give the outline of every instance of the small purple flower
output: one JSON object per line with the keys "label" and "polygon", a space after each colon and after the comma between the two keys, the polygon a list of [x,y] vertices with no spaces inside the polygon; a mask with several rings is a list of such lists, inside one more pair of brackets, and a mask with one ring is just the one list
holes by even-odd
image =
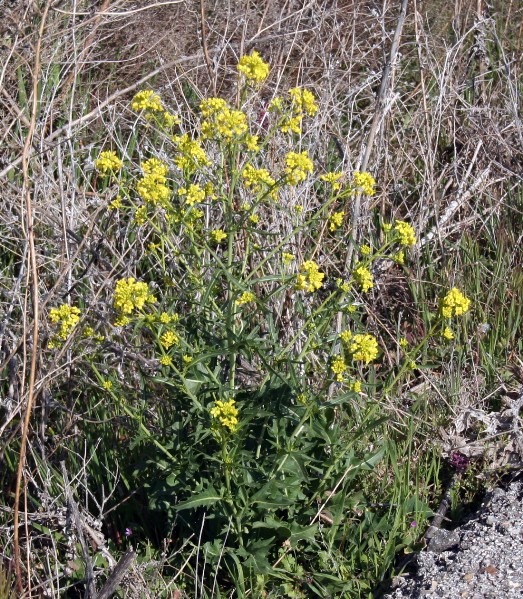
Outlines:
{"label": "small purple flower", "polygon": [[131,528],[127,527],[125,530],[125,536],[128,537],[132,536],[133,532]]}
{"label": "small purple flower", "polygon": [[454,452],[450,455],[450,459],[449,461],[451,466],[459,473],[465,472],[469,464],[469,458],[458,452]]}
{"label": "small purple flower", "polygon": [[413,520],[410,524],[410,526],[411,528],[415,528],[417,525],[417,521]]}

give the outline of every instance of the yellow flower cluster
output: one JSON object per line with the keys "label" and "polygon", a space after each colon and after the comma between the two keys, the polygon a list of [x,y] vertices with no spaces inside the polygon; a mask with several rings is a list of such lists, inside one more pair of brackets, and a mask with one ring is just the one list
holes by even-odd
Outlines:
{"label": "yellow flower cluster", "polygon": [[97,170],[104,174],[111,172],[117,172],[122,168],[123,164],[121,160],[114,151],[103,151],[95,162],[95,166]]}
{"label": "yellow flower cluster", "polygon": [[344,377],[343,376],[347,369],[347,366],[342,356],[339,355],[334,358],[332,362],[331,367],[332,372],[336,375],[335,377],[338,382],[342,382]]}
{"label": "yellow flower cluster", "polygon": [[160,342],[165,349],[169,349],[171,346],[176,344],[179,342],[179,338],[177,334],[172,331],[166,331],[160,338]]}
{"label": "yellow flower cluster", "polygon": [[356,393],[361,393],[362,391],[362,385],[360,381],[353,381],[350,386],[350,389]]}
{"label": "yellow flower cluster", "polygon": [[408,223],[404,221],[397,220],[395,221],[394,230],[397,234],[400,245],[405,246],[411,246],[416,244],[416,237],[415,232],[412,226]]}
{"label": "yellow flower cluster", "polygon": [[143,282],[138,282],[133,277],[118,280],[116,284],[113,301],[113,306],[123,314],[130,314],[135,309],[141,310],[146,303],[156,303],[156,298],[150,292],[147,284]]}
{"label": "yellow flower cluster", "polygon": [[89,326],[88,326],[84,328],[82,332],[82,336],[87,339],[91,339],[97,342],[101,342],[105,340],[105,336],[102,334],[96,333],[96,332],[93,327]]}
{"label": "yellow flower cluster", "polygon": [[338,287],[342,292],[346,293],[350,291],[351,287],[351,283],[347,281],[345,281],[341,279],[337,279],[336,283]]}
{"label": "yellow flower cluster", "polygon": [[131,109],[137,112],[144,110],[163,111],[163,107],[162,102],[160,96],[151,90],[143,90],[135,94],[131,103]]}
{"label": "yellow flower cluster", "polygon": [[306,151],[300,153],[290,152],[286,155],[285,161],[286,165],[285,171],[289,185],[296,185],[306,179],[308,173],[312,173],[313,169],[313,164]]}
{"label": "yellow flower cluster", "polygon": [[367,364],[373,361],[377,358],[379,352],[377,340],[371,334],[355,334],[352,338],[348,348],[349,351],[352,355],[353,359],[365,362]]}
{"label": "yellow flower cluster", "polygon": [[329,172],[325,174],[320,176],[320,180],[331,184],[333,190],[337,190],[341,188],[341,184],[339,181],[343,176],[344,172]]}
{"label": "yellow flower cluster", "polygon": [[306,89],[297,87],[289,90],[289,96],[291,97],[293,108],[293,112],[298,113],[305,113],[313,117],[318,111],[318,107],[315,101],[315,97],[313,93]]}
{"label": "yellow flower cluster", "polygon": [[374,285],[372,274],[369,269],[363,266],[359,266],[353,271],[353,276],[355,280],[360,286],[363,293],[367,293]]}
{"label": "yellow flower cluster", "polygon": [[452,288],[441,301],[441,313],[444,318],[450,318],[454,316],[459,316],[464,314],[470,309],[471,300],[462,294],[460,290],[456,288]]}
{"label": "yellow flower cluster", "polygon": [[221,229],[216,229],[211,232],[211,236],[214,242],[218,244],[220,243],[227,238],[227,233],[225,232]]}
{"label": "yellow flower cluster", "polygon": [[179,320],[179,315],[177,314],[170,314],[166,312],[162,312],[158,317],[157,319],[160,323],[164,324],[168,324],[172,322],[178,322]]}
{"label": "yellow flower cluster", "polygon": [[147,221],[147,207],[145,206],[141,206],[136,209],[134,216],[134,222],[139,226],[140,226],[144,225]]}
{"label": "yellow flower cluster", "polygon": [[183,187],[178,189],[178,195],[185,196],[185,203],[190,206],[192,206],[197,203],[204,202],[206,194],[204,189],[203,189],[197,184],[190,184],[188,188]]}
{"label": "yellow flower cluster", "polygon": [[447,340],[451,340],[454,339],[454,334],[451,328],[447,326],[446,326],[443,331],[442,334],[443,338]]}
{"label": "yellow flower cluster", "polygon": [[370,173],[366,172],[354,171],[353,176],[352,185],[359,191],[363,193],[368,196],[371,196],[375,194],[375,188],[376,182],[374,178]]}
{"label": "yellow flower cluster", "polygon": [[223,427],[227,429],[232,433],[236,432],[238,425],[238,418],[239,412],[235,405],[235,399],[230,399],[226,401],[217,400],[214,407],[210,411],[211,416]]}
{"label": "yellow flower cluster", "polygon": [[[79,308],[65,304],[64,304],[57,308],[52,308],[49,313],[49,317],[52,323],[56,324],[60,323],[60,329],[56,336],[58,340],[62,340],[64,341],[68,338],[72,331],[79,321],[81,312]],[[52,340],[48,347],[55,347],[56,343]]]}
{"label": "yellow flower cluster", "polygon": [[108,207],[108,210],[115,210],[119,209],[123,207],[123,202],[121,196],[117,196],[113,201],[111,201]]}
{"label": "yellow flower cluster", "polygon": [[318,110],[314,95],[308,90],[298,87],[289,90],[289,102],[285,102],[281,97],[277,97],[272,100],[269,106],[269,110],[278,112],[283,115],[280,124],[280,130],[284,133],[293,132],[299,134],[301,133],[301,124],[305,115],[314,116]]}
{"label": "yellow flower cluster", "polygon": [[394,254],[391,256],[392,260],[401,265],[403,265],[405,261],[405,255],[404,251],[398,251],[398,252]]}
{"label": "yellow flower cluster", "polygon": [[332,213],[329,217],[329,230],[333,232],[334,231],[338,229],[343,223],[344,212],[342,211]]}
{"label": "yellow flower cluster", "polygon": [[136,189],[141,198],[146,202],[155,205],[159,205],[163,207],[167,207],[167,202],[170,196],[170,190],[166,184],[167,181],[168,165],[156,158],[151,158],[141,164],[141,166],[144,176],[137,182]]}
{"label": "yellow flower cluster", "polygon": [[297,275],[297,281],[295,287],[298,290],[303,290],[309,292],[313,292],[322,287],[325,274],[319,271],[317,263],[311,260],[307,260],[301,266],[301,273]]}
{"label": "yellow flower cluster", "polygon": [[137,112],[144,112],[145,118],[149,120],[154,119],[162,126],[168,128],[172,128],[180,122],[178,117],[172,114],[164,108],[160,96],[151,90],[142,90],[136,94],[131,102],[131,109]]}
{"label": "yellow flower cluster", "polygon": [[237,66],[237,70],[244,75],[247,81],[251,83],[261,83],[268,77],[269,71],[269,65],[265,63],[257,51],[253,51],[250,55],[246,55],[240,58],[240,60]]}
{"label": "yellow flower cluster", "polygon": [[210,162],[205,152],[198,141],[191,139],[188,134],[182,134],[184,135],[174,137],[173,140],[177,147],[179,154],[174,161],[178,168],[188,173],[192,173],[198,169],[205,166],[209,166]]}
{"label": "yellow flower cluster", "polygon": [[345,343],[349,343],[352,338],[352,334],[350,330],[344,330],[346,331],[342,331],[339,335],[340,339]]}
{"label": "yellow flower cluster", "polygon": [[237,139],[244,135],[248,130],[247,119],[246,114],[239,110],[231,109],[228,105],[226,101],[220,98],[209,98],[202,101],[200,105],[201,111],[204,118],[201,123],[201,131],[203,139],[210,139],[230,141]]}
{"label": "yellow flower cluster", "polygon": [[236,301],[235,303],[239,306],[255,301],[256,297],[254,293],[252,292],[246,291],[241,294],[241,295]]}
{"label": "yellow flower cluster", "polygon": [[[275,185],[275,181],[270,174],[268,170],[263,168],[257,169],[250,164],[247,164],[242,171],[242,175],[246,187],[252,189],[253,192],[257,194],[265,191],[269,188],[271,188]],[[274,189],[270,195],[274,198],[276,191]]]}

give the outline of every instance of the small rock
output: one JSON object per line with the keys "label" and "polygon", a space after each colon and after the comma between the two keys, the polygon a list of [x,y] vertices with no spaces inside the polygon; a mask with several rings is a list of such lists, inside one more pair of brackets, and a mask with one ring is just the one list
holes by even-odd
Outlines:
{"label": "small rock", "polygon": [[428,547],[429,551],[436,553],[440,553],[448,550],[459,545],[460,537],[457,531],[450,531],[443,529],[439,529],[430,540]]}

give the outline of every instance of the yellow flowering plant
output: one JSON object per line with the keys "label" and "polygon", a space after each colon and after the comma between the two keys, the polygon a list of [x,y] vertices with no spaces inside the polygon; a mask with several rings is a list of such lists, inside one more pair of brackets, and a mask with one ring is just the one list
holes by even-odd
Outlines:
{"label": "yellow flowering plant", "polygon": [[[118,222],[128,247],[129,264],[117,266],[137,275],[117,278],[110,287],[111,317],[107,343],[119,343],[133,351],[132,375],[143,368],[143,396],[158,397],[156,412],[137,402],[120,409],[133,416],[149,455],[143,461],[150,505],[164,512],[166,521],[180,534],[199,534],[182,512],[206,509],[206,533],[234,555],[249,576],[256,572],[256,543],[268,542],[264,550],[274,564],[287,538],[320,543],[321,537],[316,508],[338,483],[344,497],[353,492],[353,481],[343,476],[350,464],[355,480],[379,460],[383,450],[369,435],[361,445],[357,432],[380,426],[383,416],[372,394],[389,392],[414,376],[420,359],[442,336],[450,341],[455,333],[444,322],[469,311],[470,301],[455,288],[443,297],[422,339],[411,344],[383,332],[377,301],[384,286],[379,269],[386,263],[403,274],[417,245],[416,229],[406,220],[393,220],[370,238],[356,241],[350,204],[356,196],[375,196],[377,184],[371,172],[344,170],[305,134],[320,110],[312,88],[296,86],[266,105],[258,93],[270,75],[269,66],[255,50],[238,61],[238,99],[207,97],[194,106],[194,114],[167,117],[166,102],[153,90],[138,91],[129,107],[151,141],[127,158],[124,166],[111,151],[101,152],[96,168],[103,174],[119,173],[118,197],[107,211],[107,222]],[[220,578],[219,562],[209,553],[211,575]],[[117,394],[116,384],[105,393]]]}

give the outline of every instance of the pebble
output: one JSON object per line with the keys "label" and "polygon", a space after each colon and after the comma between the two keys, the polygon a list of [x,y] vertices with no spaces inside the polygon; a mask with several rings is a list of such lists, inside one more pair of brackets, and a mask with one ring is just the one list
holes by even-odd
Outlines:
{"label": "pebble", "polygon": [[522,541],[523,521],[523,482],[513,482],[506,489],[496,488],[487,495],[480,509],[460,527],[452,531],[439,530],[431,538],[427,549],[419,553],[416,559],[416,571],[414,575],[395,576],[393,589],[382,599],[411,599],[418,596],[427,599],[456,599],[462,597],[468,599],[523,599],[523,545]]}

